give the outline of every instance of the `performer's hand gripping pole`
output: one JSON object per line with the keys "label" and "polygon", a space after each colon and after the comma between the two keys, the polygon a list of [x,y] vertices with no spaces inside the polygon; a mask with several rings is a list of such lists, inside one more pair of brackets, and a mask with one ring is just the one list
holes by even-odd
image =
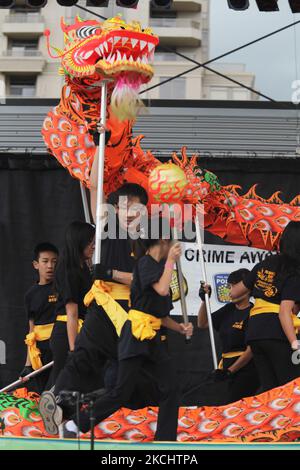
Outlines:
{"label": "performer's hand gripping pole", "polygon": [[[180,259],[176,262],[176,268],[177,272],[178,280],[180,295],[181,308],[183,319],[184,325],[188,326],[189,320],[187,311],[186,296],[185,298],[184,284],[184,280]],[[173,217],[174,224],[172,232],[173,232],[173,237],[174,241],[178,241],[179,240],[178,233],[175,221],[175,214],[174,212]],[[191,337],[186,336],[186,341],[189,342],[191,341]],[[172,208],[171,210],[171,220],[172,218]]]}
{"label": "performer's hand gripping pole", "polygon": [[8,392],[10,390],[20,385],[43,372],[53,366],[54,362],[55,361],[51,361],[51,362],[32,372],[20,379],[8,385],[0,390],[0,393]]}
{"label": "performer's hand gripping pole", "polygon": [[[210,338],[212,354],[214,369],[218,369],[218,363],[216,350],[214,334],[211,313],[209,294],[205,292],[205,301],[206,307]],[[195,220],[196,230],[196,237],[198,246],[199,254],[199,258],[202,271],[202,278],[206,285],[207,283],[207,277],[204,258],[203,253],[203,248],[200,225],[199,216],[197,215]]]}
{"label": "performer's hand gripping pole", "polygon": [[[95,264],[99,264],[101,260],[101,246],[102,224],[104,215],[103,210],[104,190],[103,192],[104,176],[104,169],[105,147],[105,131],[100,134],[99,144],[98,167],[97,191],[96,212],[96,225],[95,248]],[[101,123],[105,129],[106,126],[107,88],[107,82],[105,79],[101,84]]]}

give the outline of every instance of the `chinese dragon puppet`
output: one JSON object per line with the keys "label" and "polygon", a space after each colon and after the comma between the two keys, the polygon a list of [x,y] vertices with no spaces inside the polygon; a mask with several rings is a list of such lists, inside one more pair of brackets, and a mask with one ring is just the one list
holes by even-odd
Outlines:
{"label": "chinese dragon puppet", "polygon": [[[141,104],[138,93],[141,87],[152,79],[153,73],[152,63],[159,40],[149,28],[143,30],[138,22],[127,24],[119,16],[102,22],[94,20],[83,21],[78,17],[73,25],[66,25],[62,19],[61,25],[64,36],[64,50],[55,49],[61,62],[60,73],[66,77],[59,105],[50,111],[44,122],[42,132],[46,145],[53,156],[76,178],[90,187],[90,174],[96,151],[93,135],[100,115],[100,81],[108,78],[107,129],[110,136],[105,149],[105,178],[104,189],[107,194],[126,182],[138,182],[147,189],[152,201],[157,202],[203,204],[205,229],[229,242],[271,250],[277,247],[282,231],[290,220],[300,220],[300,197],[296,198],[288,204],[282,202],[276,192],[268,201],[256,195],[255,186],[245,195],[239,195],[237,186],[221,187],[215,175],[198,167],[196,155],[189,159],[183,147],[181,158],[173,154],[172,163],[161,164],[150,152],[144,152],[140,144],[142,136],[132,137],[132,128]],[[46,31],[48,46],[50,52],[49,36],[50,32]]]}

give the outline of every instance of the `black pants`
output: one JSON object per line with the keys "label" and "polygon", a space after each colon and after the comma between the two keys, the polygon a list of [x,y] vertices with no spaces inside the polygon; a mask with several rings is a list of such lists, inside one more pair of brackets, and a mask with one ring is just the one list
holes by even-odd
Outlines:
{"label": "black pants", "polygon": [[[31,379],[27,384],[26,382],[26,388],[30,391],[40,394],[46,389],[48,389],[48,384],[50,384],[52,380],[52,370],[53,369],[49,368],[39,374]],[[44,341],[37,341],[37,348],[40,350],[41,354],[40,358],[43,365],[45,365],[53,360],[52,353],[50,347],[50,343],[49,339]],[[49,389],[52,386],[50,385]]]}
{"label": "black pants", "polygon": [[64,367],[66,363],[68,356],[69,350],[69,346],[67,330],[67,323],[60,321],[56,321],[54,326],[50,340],[50,345],[53,357],[54,364],[52,372],[51,380],[52,382],[50,387],[55,384],[60,372]]}
{"label": "black pants", "polygon": [[[112,359],[117,360],[117,347],[118,337],[113,325],[102,308],[98,306],[93,302],[89,308],[82,328],[76,339],[74,352],[69,357],[63,369],[56,380],[54,394],[58,395],[61,390],[76,391],[84,393],[92,392],[103,385],[104,367],[108,359]],[[119,303],[128,309],[128,303],[120,301]]]}
{"label": "black pants", "polygon": [[[158,383],[160,394],[158,419],[155,440],[160,441],[176,441],[177,437],[178,411],[178,405],[179,401],[178,392],[178,386],[174,369],[170,358],[159,362],[158,356],[151,361],[142,356],[138,356],[119,361],[118,374],[118,381],[115,389],[107,393],[96,401],[94,407],[95,424],[97,424],[125,405],[130,399],[135,389],[137,383],[139,370],[144,367],[152,372]],[[80,413],[78,421],[74,414],[73,418],[82,432],[87,432],[90,428],[90,417],[88,409]]]}
{"label": "black pants", "polygon": [[[250,362],[238,371],[229,379],[228,384],[228,390],[225,404],[232,403],[241,399],[247,397],[253,396],[258,391],[260,384],[258,373],[255,364],[252,359]],[[224,359],[224,367],[226,368],[231,366],[236,360],[235,357],[233,361],[231,358],[229,364],[226,364],[227,359]]]}
{"label": "black pants", "polygon": [[294,379],[300,376],[300,365],[294,365],[292,361],[292,352],[289,343],[286,341],[278,339],[265,339],[263,340],[255,340],[249,342],[253,354],[256,367],[259,375],[261,386],[261,391],[263,392],[285,384]]}

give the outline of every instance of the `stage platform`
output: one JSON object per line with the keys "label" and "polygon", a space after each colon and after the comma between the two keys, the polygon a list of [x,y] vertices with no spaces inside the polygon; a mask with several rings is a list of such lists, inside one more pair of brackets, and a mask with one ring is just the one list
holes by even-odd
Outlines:
{"label": "stage platform", "polygon": [[[176,451],[223,450],[300,450],[300,443],[242,443],[244,444],[229,443],[140,443],[107,440],[105,441],[95,441],[95,450],[102,451],[147,451],[154,450],[159,451],[163,450]],[[49,451],[54,450],[79,450],[77,440],[70,439],[66,440],[60,439],[19,438],[10,438],[4,437],[0,439],[0,451],[5,450],[45,450]],[[80,443],[80,450],[90,450],[90,442],[81,440]]]}

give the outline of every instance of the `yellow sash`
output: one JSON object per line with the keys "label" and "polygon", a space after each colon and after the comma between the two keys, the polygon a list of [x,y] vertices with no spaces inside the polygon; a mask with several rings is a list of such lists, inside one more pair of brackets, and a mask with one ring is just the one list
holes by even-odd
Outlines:
{"label": "yellow sash", "polygon": [[[250,312],[250,317],[261,314],[266,313],[270,313],[279,314],[280,309],[280,305],[269,302],[262,299],[256,299],[253,307]],[[292,318],[295,329],[298,330],[300,327],[300,319],[295,315],[291,313]]]}
{"label": "yellow sash", "polygon": [[222,358],[218,366],[218,369],[223,369],[223,365],[224,359],[227,359],[236,357],[240,357],[245,351],[233,351],[235,352],[230,352],[224,353],[222,354]]}
{"label": "yellow sash", "polygon": [[37,341],[44,341],[49,339],[51,335],[54,324],[50,324],[40,325],[35,325],[32,332],[26,335],[25,343],[28,347],[28,350],[31,363],[33,369],[36,370],[42,367],[41,357],[41,353],[39,349],[36,344]]}
{"label": "yellow sash", "polygon": [[[59,315],[56,317],[56,321],[67,322],[67,315]],[[83,319],[80,319],[79,317],[78,322],[78,333],[79,333],[82,327],[83,323]]]}
{"label": "yellow sash", "polygon": [[130,294],[130,287],[112,282],[105,282],[97,279],[93,284],[91,290],[85,295],[84,304],[88,307],[95,299],[97,305],[101,306],[115,327],[118,336],[120,336],[123,325],[128,319],[128,314],[116,300],[129,300]]}
{"label": "yellow sash", "polygon": [[160,329],[162,321],[156,317],[137,310],[131,309],[128,314],[128,319],[131,321],[132,325],[131,327],[133,336],[139,340],[142,341],[146,339],[150,340],[154,338],[158,330]]}
{"label": "yellow sash", "polygon": [[279,304],[275,304],[258,298],[259,299],[255,299],[255,303],[251,310],[250,311],[250,317],[260,314],[267,313],[279,313],[280,309],[280,305]]}

